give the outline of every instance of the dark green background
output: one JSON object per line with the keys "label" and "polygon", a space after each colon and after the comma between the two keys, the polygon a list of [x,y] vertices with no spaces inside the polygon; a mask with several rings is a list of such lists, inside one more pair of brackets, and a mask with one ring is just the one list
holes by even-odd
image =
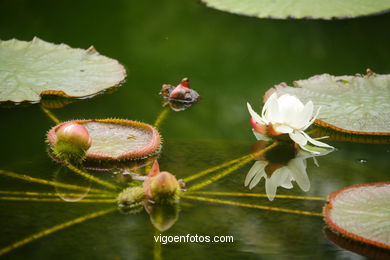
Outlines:
{"label": "dark green background", "polygon": [[[115,92],[75,103],[53,111],[61,120],[116,117],[153,123],[162,108],[158,93],[163,83],[177,84],[183,77],[190,77],[192,87],[202,95],[202,102],[183,112],[169,114],[161,129],[164,140],[164,148],[160,163],[162,168],[176,174],[179,178],[248,153],[253,142],[246,105],[247,100],[260,111],[263,92],[276,84],[284,81],[288,83],[322,73],[340,75],[364,73],[367,68],[383,74],[390,72],[390,15],[385,15],[338,21],[292,20],[263,20],[229,14],[207,8],[197,1],[188,0],[98,1],[42,1],[0,0],[0,39],[30,40],[35,36],[54,43],[66,43],[72,47],[87,48],[92,44],[102,54],[116,59],[126,67],[128,74],[127,81]],[[357,256],[340,249],[326,240],[322,233],[323,221],[319,218],[191,202],[191,206],[183,208],[178,222],[167,234],[235,235],[235,244],[171,244],[163,248],[163,258],[210,258],[289,259],[296,257],[311,259],[342,259],[347,256]],[[13,259],[24,258],[36,259],[49,258],[148,259],[152,257],[154,231],[146,213],[128,216],[115,212],[53,234],[16,250],[5,256]],[[59,166],[50,161],[46,154],[44,141],[45,133],[53,124],[42,112],[38,104],[10,109],[0,109],[0,168],[52,180],[53,173]],[[308,162],[308,170],[313,188],[305,195],[325,196],[330,192],[350,184],[388,180],[390,146],[337,143],[333,142],[338,151],[320,159],[320,169]],[[108,206],[107,205],[59,203],[2,202],[0,204],[0,248],[43,229]],[[205,190],[234,191],[246,191],[242,184],[249,165]],[[285,201],[277,199],[272,204],[263,199],[255,199],[254,203],[321,212],[322,202]],[[0,176],[0,190],[54,191],[53,189]],[[279,188],[281,194],[303,194],[297,186],[292,191]],[[262,181],[253,191],[265,192]],[[106,173],[105,178],[113,178]]]}

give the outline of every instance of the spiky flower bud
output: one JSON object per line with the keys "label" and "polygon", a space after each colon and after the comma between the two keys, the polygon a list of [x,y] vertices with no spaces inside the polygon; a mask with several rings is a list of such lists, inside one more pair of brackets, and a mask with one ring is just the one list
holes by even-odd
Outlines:
{"label": "spiky flower bud", "polygon": [[54,142],[53,149],[56,156],[65,161],[69,161],[79,163],[85,158],[86,151],[91,147],[92,141],[90,136],[87,130],[83,125],[73,122],[67,122],[60,126],[55,132],[55,136],[48,137]]}

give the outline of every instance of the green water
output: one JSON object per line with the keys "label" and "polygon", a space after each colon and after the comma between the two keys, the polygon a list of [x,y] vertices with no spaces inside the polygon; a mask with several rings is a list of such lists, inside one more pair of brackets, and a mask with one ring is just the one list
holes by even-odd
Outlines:
{"label": "green water", "polygon": [[[363,73],[368,67],[378,73],[388,73],[390,69],[390,15],[385,15],[340,21],[291,21],[261,20],[233,15],[209,9],[194,0],[140,1],[43,1],[1,0],[0,5],[0,39],[31,40],[34,35],[51,42],[68,44],[73,47],[86,48],[93,44],[100,53],[116,59],[125,66],[128,72],[127,81],[117,91],[74,103],[53,111],[61,120],[116,117],[153,123],[162,109],[158,93],[163,83],[177,84],[182,77],[189,77],[193,88],[201,94],[202,101],[184,112],[170,112],[160,130],[164,140],[164,148],[159,160],[161,168],[169,171],[181,178],[247,154],[255,140],[251,132],[245,102],[259,105],[264,91],[282,81],[289,82],[325,72],[337,75]],[[145,211],[134,215],[123,215],[117,211],[67,228],[27,244],[0,257],[6,259],[66,259],[150,259],[159,255],[164,259],[198,259],[202,258],[231,259],[245,258],[250,259],[361,259],[356,254],[343,250],[327,240],[323,234],[324,223],[321,217],[298,215],[184,200],[177,223],[163,234],[172,235],[234,235],[234,243],[173,243],[162,246],[160,254],[153,238],[156,232]],[[48,158],[44,141],[46,132],[53,125],[37,104],[13,109],[0,109],[1,133],[0,169],[8,170],[47,180],[57,180],[60,166]],[[336,142],[328,142],[338,150],[318,159],[320,168],[308,159],[308,173],[311,184],[310,192],[304,193],[296,186],[291,190],[279,188],[277,193],[326,197],[328,193],[352,184],[388,180],[390,146]],[[24,202],[0,200],[0,249],[42,230],[115,205],[106,203]],[[244,202],[269,206],[320,212],[324,202],[277,199],[271,202],[264,198],[242,199],[224,198]],[[206,191],[246,192],[243,182],[252,162],[219,181],[203,189]],[[0,190],[14,191],[56,192],[53,187],[0,176]],[[111,182],[117,181],[113,175],[99,172],[101,178]],[[265,193],[263,181],[252,192]],[[91,184],[93,188],[102,188],[98,185]]]}

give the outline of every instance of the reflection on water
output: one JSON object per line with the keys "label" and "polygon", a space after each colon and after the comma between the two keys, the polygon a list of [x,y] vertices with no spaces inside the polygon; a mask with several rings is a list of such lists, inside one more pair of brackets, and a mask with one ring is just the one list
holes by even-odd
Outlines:
{"label": "reflection on water", "polygon": [[79,175],[75,174],[66,167],[64,166],[59,166],[59,168],[55,171],[54,176],[54,181],[60,183],[64,183],[72,185],[76,185],[86,189],[81,189],[80,193],[74,193],[74,191],[68,188],[56,186],[55,189],[56,193],[59,197],[65,201],[70,202],[74,202],[79,201],[86,197],[90,191],[91,185],[91,181]]}
{"label": "reflection on water", "polygon": [[[247,174],[244,185],[251,189],[255,187],[264,177],[265,181],[265,190],[269,200],[272,201],[275,197],[278,187],[289,189],[293,188],[293,182],[295,181],[301,189],[305,192],[309,191],[310,187],[310,181],[307,172],[307,159],[312,158],[315,160],[315,156],[321,156],[330,153],[332,150],[324,150],[318,154],[314,154],[301,150],[298,151],[294,143],[282,142],[269,151],[259,156],[255,157],[256,161]],[[259,139],[252,147],[253,153],[260,149],[262,149],[270,143]],[[317,161],[313,162],[318,166]]]}

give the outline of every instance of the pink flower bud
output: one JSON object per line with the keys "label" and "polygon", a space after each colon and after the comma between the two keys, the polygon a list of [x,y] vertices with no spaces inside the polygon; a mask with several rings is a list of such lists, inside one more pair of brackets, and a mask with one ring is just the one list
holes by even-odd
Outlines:
{"label": "pink flower bud", "polygon": [[179,85],[175,88],[174,88],[172,92],[170,93],[169,98],[174,99],[181,99],[183,100],[189,98],[191,94],[191,90],[189,86],[189,80],[186,78],[184,78]]}
{"label": "pink flower bud", "polygon": [[156,202],[166,202],[173,201],[177,200],[180,192],[180,185],[175,176],[168,172],[164,171],[160,172],[157,160],[155,161],[153,166],[146,179],[143,186],[145,194],[147,198]]}
{"label": "pink flower bud", "polygon": [[86,152],[90,147],[92,142],[91,138],[86,128],[80,124],[73,122],[68,122],[61,125],[57,128],[55,132],[55,136],[49,136],[49,142],[53,142],[53,148],[54,152],[60,159],[73,161],[78,162],[82,161],[84,159]]}
{"label": "pink flower bud", "polygon": [[88,131],[87,130],[83,125],[73,122],[67,122],[59,127],[56,131],[56,135],[57,139],[56,142],[61,141],[70,142],[75,145],[81,148],[82,149],[87,150],[91,147],[92,141]]}

